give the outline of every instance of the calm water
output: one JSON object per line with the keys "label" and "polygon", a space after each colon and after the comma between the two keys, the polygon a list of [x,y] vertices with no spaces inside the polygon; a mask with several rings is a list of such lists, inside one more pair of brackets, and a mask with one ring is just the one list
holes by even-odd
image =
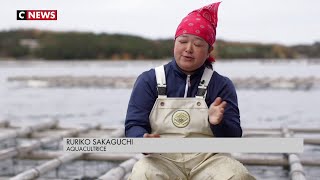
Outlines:
{"label": "calm water", "polygon": [[[84,76],[88,75],[105,76],[137,76],[142,72],[168,61],[106,62],[96,61],[92,62],[86,61],[60,62],[43,62],[39,61],[27,62],[9,62],[0,61],[0,119],[8,119],[14,121],[42,120],[50,118],[57,118],[67,122],[82,122],[93,121],[100,122],[104,124],[121,124],[124,119],[131,89],[85,88],[39,88],[24,86],[15,82],[8,82],[6,78],[17,76],[30,76],[34,75],[43,76],[63,75]],[[283,125],[311,127],[317,126],[320,127],[320,114],[318,110],[320,99],[320,89],[312,89],[308,91],[298,90],[254,90],[238,89],[238,95],[242,125],[246,127],[277,127]],[[316,77],[320,77],[320,64],[309,63],[305,61],[290,63],[263,63],[256,61],[246,61],[244,62],[234,61],[232,62],[216,62],[216,69],[219,73],[231,77],[308,77],[312,76]]]}
{"label": "calm water", "polygon": [[[111,61],[107,62],[97,61],[74,61],[70,62],[60,61],[51,62],[35,61],[30,62],[4,61],[0,61],[0,120],[7,119],[12,121],[26,124],[54,118],[58,119],[63,123],[99,122],[105,125],[114,124],[123,124],[131,89],[91,88],[40,88],[24,86],[15,82],[8,82],[6,78],[17,76],[30,76],[34,75],[41,76],[65,75],[82,76],[92,75],[101,76],[137,76],[142,72],[151,68],[167,62],[168,61],[125,61],[115,62]],[[237,89],[241,116],[241,122],[243,127],[278,127],[285,125],[299,127],[320,127],[320,115],[319,111],[320,101],[320,89],[312,89],[307,91],[299,90],[263,90]],[[320,63],[313,63],[303,60],[296,62],[269,63],[256,61],[241,61],[217,62],[215,68],[219,73],[229,77],[320,77]],[[286,179],[285,171],[275,169],[267,171],[263,173],[265,169],[261,167],[250,167],[250,171],[260,174],[266,175],[263,179],[269,177],[282,176]],[[320,171],[311,168],[310,172],[314,174],[309,178],[311,179],[316,176],[320,176]],[[311,148],[314,151],[319,155],[320,150]]]}

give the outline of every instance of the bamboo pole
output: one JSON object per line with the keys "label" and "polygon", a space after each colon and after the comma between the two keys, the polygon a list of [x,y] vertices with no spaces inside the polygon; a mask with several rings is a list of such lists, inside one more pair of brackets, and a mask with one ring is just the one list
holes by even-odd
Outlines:
{"label": "bamboo pole", "polygon": [[10,180],[23,180],[34,179],[41,176],[49,171],[58,167],[63,164],[65,164],[78,158],[82,156],[83,153],[68,153],[47,162],[38,166],[23,172],[11,178]]}
{"label": "bamboo pole", "polygon": [[11,178],[8,176],[0,176],[0,180],[7,180]]}
{"label": "bamboo pole", "polygon": [[281,128],[251,128],[253,127],[249,128],[250,127],[246,128],[243,128],[244,133],[246,131],[257,131],[272,132],[277,131],[277,132],[281,131]]}
{"label": "bamboo pole", "polygon": [[[264,156],[260,156],[248,155],[240,154],[242,155],[232,155],[233,157],[242,163],[247,165],[268,166],[289,166],[289,162],[288,159],[281,157]],[[301,159],[301,164],[308,166],[320,166],[320,159],[318,158],[316,159]]]}
{"label": "bamboo pole", "polygon": [[17,156],[17,155],[27,153],[44,145],[61,141],[62,138],[65,137],[72,136],[70,137],[76,136],[80,133],[86,132],[91,129],[99,128],[101,126],[99,125],[93,125],[95,126],[91,126],[83,127],[65,132],[64,132],[59,135],[51,136],[43,138],[40,139],[26,145],[23,145],[6,149],[0,150],[0,160],[6,159]]}
{"label": "bamboo pole", "polygon": [[256,131],[258,130],[253,131],[249,130],[251,131],[243,131],[243,137],[267,137],[265,136],[272,137],[280,137],[282,134],[280,132],[272,131]]}
{"label": "bamboo pole", "polygon": [[[288,130],[295,133],[320,133],[320,128],[295,128],[291,127],[293,128],[288,127]],[[255,131],[271,132],[274,131],[279,132],[283,129],[281,128],[243,128],[243,130],[244,132]]]}
{"label": "bamboo pole", "polygon": [[110,130],[123,129],[123,125],[109,125],[107,126],[103,126],[99,129],[104,130]]}
{"label": "bamboo pole", "polygon": [[[299,157],[295,154],[291,153],[292,154],[287,154],[287,157],[289,162],[290,172],[290,176],[292,180],[306,180],[304,171],[302,165],[301,165]],[[291,136],[289,129],[285,127],[283,127],[282,130],[283,136],[287,138],[290,138]]]}
{"label": "bamboo pole", "polygon": [[[297,180],[298,177],[302,180],[305,180],[303,169],[301,162],[304,165],[319,166],[320,164],[315,160],[300,160],[296,155],[292,156],[289,153],[288,159],[284,159],[280,158],[279,159],[273,158],[250,158],[234,157],[245,164],[252,165],[290,165],[290,175],[292,179]],[[112,176],[110,179],[121,177],[120,179],[126,176],[131,170],[134,164],[138,160],[133,160],[136,158],[132,158],[126,161],[128,163],[121,164],[117,167],[112,169],[98,179],[107,179]],[[83,155],[73,158],[70,156],[69,162],[75,159],[84,159],[88,160],[91,159],[96,160],[100,158],[102,159],[111,160],[107,158],[110,158],[116,160],[117,158],[121,158],[121,156],[119,157],[114,156],[114,157],[103,156],[103,154],[89,154]],[[61,161],[54,159],[48,164],[43,164],[37,167],[35,167],[43,171],[48,171],[61,165]],[[26,152],[29,152],[35,148],[21,146],[16,148],[18,153],[13,152],[7,153],[12,157],[18,154],[20,158],[21,157],[27,157]],[[110,127],[110,129],[114,130],[110,135],[110,137],[124,137],[124,130],[119,128],[120,129],[115,129]],[[24,177],[33,176],[39,176],[45,173],[40,173],[37,169],[34,168],[28,171],[29,175]],[[79,132],[75,132],[78,130],[72,130],[65,133],[63,136],[72,136],[68,134],[72,132],[74,136],[86,131]],[[62,158],[63,154],[58,154],[59,152],[55,153],[57,154],[52,153],[48,154],[53,158]],[[305,143],[313,142],[317,143],[320,141],[317,139],[309,139],[305,139]],[[29,154],[34,155],[42,151],[33,151]],[[289,132],[287,128],[287,130],[282,129],[285,136],[285,132]],[[0,161],[3,156],[0,150]],[[41,147],[41,142],[40,145],[36,144],[33,146]],[[311,133],[317,132],[309,129]],[[271,134],[272,134],[274,130],[270,130]],[[44,140],[47,138],[43,138],[40,140]],[[50,143],[48,139],[46,143]],[[52,137],[57,137],[56,135]],[[64,137],[61,136],[60,139]],[[130,158],[129,156],[126,158]]]}
{"label": "bamboo pole", "polygon": [[[288,160],[283,158],[284,157],[265,156],[245,155],[246,154],[236,155],[233,154],[233,157],[238,160],[242,163],[247,165],[276,166],[288,166],[289,164]],[[95,161],[125,161],[129,159],[134,157],[136,154],[111,154],[91,153],[86,153],[86,154],[82,156],[79,160]],[[48,151],[39,150],[35,151],[31,151],[31,152],[27,154],[23,154],[18,156],[19,159],[44,160],[46,160],[56,158],[64,154],[64,152],[62,151]],[[311,166],[320,166],[320,159],[318,158],[316,159],[301,159],[301,161],[302,165]]]}
{"label": "bamboo pole", "polygon": [[103,175],[98,178],[100,180],[111,180],[109,179],[115,180],[119,180],[123,179],[126,175],[126,174],[130,173],[135,163],[144,155],[140,154],[139,154],[134,157],[120,164],[119,166],[112,169],[107,172]]}
{"label": "bamboo pole", "polygon": [[304,170],[302,165],[301,164],[299,157],[295,154],[289,154],[289,158],[288,156],[290,167],[290,175],[292,180],[304,180],[306,179]]}
{"label": "bamboo pole", "polygon": [[38,124],[21,128],[20,129],[9,132],[8,132],[1,134],[0,135],[0,141],[12,138],[21,137],[26,136],[36,131],[53,128],[54,127],[56,127],[59,121],[58,120],[55,120],[51,121],[42,123],[38,123]]}
{"label": "bamboo pole", "polygon": [[295,133],[320,133],[320,128],[289,128],[289,130],[294,132]]}
{"label": "bamboo pole", "polygon": [[319,145],[320,145],[320,139],[310,138],[304,138],[304,144]]}
{"label": "bamboo pole", "polygon": [[[87,133],[83,133],[79,134],[78,138],[97,138],[105,136],[108,136],[114,132],[116,130],[103,130],[99,128],[97,129],[92,129],[88,132]],[[61,133],[59,132],[64,132],[75,128],[71,128],[57,127],[57,128],[47,131],[43,131],[32,133],[29,137],[29,138],[33,138],[37,139],[47,137],[53,135]]]}
{"label": "bamboo pole", "polygon": [[[64,154],[58,157],[34,168],[30,169],[19,174],[12,178],[11,180],[27,180],[37,178],[51,170],[55,169],[61,165],[80,158],[85,154],[83,153],[66,153],[68,154]],[[123,135],[123,129],[118,129],[116,130],[110,134],[110,137],[118,137]]]}
{"label": "bamboo pole", "polygon": [[[124,161],[129,159],[135,156],[137,154],[113,154],[91,153],[87,153],[83,155],[79,160],[96,161]],[[50,151],[39,150],[35,151],[32,151],[27,154],[22,154],[18,156],[19,159],[23,159],[40,160],[44,160],[56,158],[64,154],[66,152],[60,151]]]}
{"label": "bamboo pole", "polygon": [[[282,135],[282,133],[274,132],[271,131],[261,132],[254,130],[256,131],[249,132],[251,131],[244,132],[243,135],[244,138],[249,137],[267,137],[265,136],[272,137],[281,137]],[[303,138],[304,140],[304,144],[316,145],[320,145],[320,139],[314,138]],[[315,131],[311,131],[309,132],[315,133]]]}

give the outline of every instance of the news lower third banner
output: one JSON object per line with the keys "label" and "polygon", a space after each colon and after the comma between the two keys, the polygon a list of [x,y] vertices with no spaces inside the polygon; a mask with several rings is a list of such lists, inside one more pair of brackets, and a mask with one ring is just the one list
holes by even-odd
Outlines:
{"label": "news lower third banner", "polygon": [[63,150],[66,152],[98,153],[197,153],[201,152],[230,153],[303,153],[303,138],[63,138]]}

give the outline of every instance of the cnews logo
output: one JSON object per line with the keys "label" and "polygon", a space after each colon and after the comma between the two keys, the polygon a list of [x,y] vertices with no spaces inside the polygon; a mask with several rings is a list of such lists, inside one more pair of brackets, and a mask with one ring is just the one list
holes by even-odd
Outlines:
{"label": "cnews logo", "polygon": [[57,10],[17,10],[17,20],[57,20]]}

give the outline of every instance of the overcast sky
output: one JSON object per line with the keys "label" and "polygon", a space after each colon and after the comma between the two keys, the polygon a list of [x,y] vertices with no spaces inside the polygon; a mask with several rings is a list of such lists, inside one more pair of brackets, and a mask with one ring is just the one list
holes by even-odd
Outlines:
{"label": "overcast sky", "polygon": [[[176,29],[182,18],[193,10],[216,1],[208,0],[6,0],[2,0],[0,7],[0,30],[9,30],[15,28],[33,28],[64,31],[83,31],[99,33],[101,32],[112,33],[123,33],[141,36],[154,39],[163,38],[173,38]],[[270,43],[278,43],[287,45],[302,44],[310,44],[320,40],[320,0],[224,0],[221,4],[219,10],[219,19],[217,33],[217,38],[232,41]],[[58,21],[16,21],[16,10],[31,10],[33,9],[43,9],[58,10]]]}

